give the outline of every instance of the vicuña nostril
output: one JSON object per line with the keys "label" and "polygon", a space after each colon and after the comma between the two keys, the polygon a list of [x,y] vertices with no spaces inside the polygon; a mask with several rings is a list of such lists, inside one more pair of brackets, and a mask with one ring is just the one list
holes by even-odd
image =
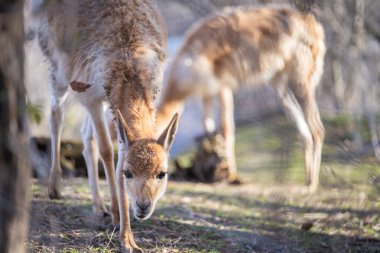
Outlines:
{"label": "vicu\u00f1a nostril", "polygon": [[140,210],[143,212],[145,211],[150,207],[151,203],[150,201],[137,201],[136,203]]}

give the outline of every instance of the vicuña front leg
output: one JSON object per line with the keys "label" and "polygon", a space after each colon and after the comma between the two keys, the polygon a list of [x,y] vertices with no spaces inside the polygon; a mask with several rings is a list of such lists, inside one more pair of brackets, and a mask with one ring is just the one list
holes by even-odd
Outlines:
{"label": "vicu\u00f1a front leg", "polygon": [[123,149],[119,147],[118,156],[117,168],[116,172],[117,186],[119,203],[120,225],[120,233],[119,235],[122,246],[122,250],[129,253],[136,252],[143,252],[143,250],[137,246],[134,240],[133,235],[130,224],[129,205],[128,198],[124,184],[123,168],[124,164],[124,153]]}
{"label": "vicu\u00f1a front leg", "polygon": [[102,158],[105,170],[107,181],[109,188],[111,200],[111,213],[113,224],[117,224],[119,221],[118,203],[116,187],[114,168],[114,162],[113,158],[114,156],[113,152],[113,148],[109,131],[105,120],[103,106],[100,100],[98,103],[94,103],[88,110],[91,116],[93,124],[95,131],[95,136],[98,143],[100,154]]}
{"label": "vicu\u00f1a front leg", "polygon": [[238,182],[237,168],[236,165],[234,145],[235,145],[235,129],[233,107],[234,109],[233,100],[233,93],[231,88],[227,87],[222,87],[220,93],[221,118],[221,129],[225,142],[226,154],[229,171],[228,181],[231,183],[235,183]]}

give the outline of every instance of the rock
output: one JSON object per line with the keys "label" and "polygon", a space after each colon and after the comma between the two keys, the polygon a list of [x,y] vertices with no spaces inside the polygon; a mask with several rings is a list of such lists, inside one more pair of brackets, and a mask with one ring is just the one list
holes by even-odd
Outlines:
{"label": "rock", "polygon": [[211,183],[221,181],[228,178],[228,168],[226,159],[225,155],[224,140],[222,136],[218,133],[211,133],[196,138],[196,152],[190,167],[184,168],[181,166],[178,160],[173,161],[175,162],[176,170],[171,176],[174,179],[180,179],[185,180],[198,181],[206,183]]}
{"label": "rock", "polygon": [[313,222],[304,222],[303,225],[302,223],[300,228],[305,231],[309,231],[313,226]]}

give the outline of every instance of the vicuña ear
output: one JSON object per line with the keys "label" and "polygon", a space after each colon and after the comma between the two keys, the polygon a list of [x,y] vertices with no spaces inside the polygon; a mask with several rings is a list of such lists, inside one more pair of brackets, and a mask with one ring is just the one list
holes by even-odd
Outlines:
{"label": "vicu\u00f1a ear", "polygon": [[164,131],[158,139],[158,143],[162,145],[164,149],[168,152],[174,140],[178,127],[178,113],[176,113],[173,117],[166,129]]}
{"label": "vicu\u00f1a ear", "polygon": [[117,114],[117,122],[118,130],[121,135],[122,140],[124,143],[128,143],[129,146],[133,144],[132,143],[136,141],[136,139],[132,132],[126,123],[119,109],[116,110]]}

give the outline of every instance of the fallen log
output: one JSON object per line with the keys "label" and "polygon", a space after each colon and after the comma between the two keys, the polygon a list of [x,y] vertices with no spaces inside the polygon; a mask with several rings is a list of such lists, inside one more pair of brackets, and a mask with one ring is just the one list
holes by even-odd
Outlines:
{"label": "fallen log", "polygon": [[[62,173],[63,177],[87,177],[87,170],[84,158],[82,154],[83,146],[82,142],[78,141],[68,140],[62,140],[61,145],[61,163]],[[30,147],[32,155],[32,166],[33,176],[41,180],[47,180],[49,176],[49,173],[51,161],[51,142],[50,138],[44,137],[32,137],[30,141]],[[104,169],[103,168],[103,164],[99,161],[99,177],[105,177]]]}

